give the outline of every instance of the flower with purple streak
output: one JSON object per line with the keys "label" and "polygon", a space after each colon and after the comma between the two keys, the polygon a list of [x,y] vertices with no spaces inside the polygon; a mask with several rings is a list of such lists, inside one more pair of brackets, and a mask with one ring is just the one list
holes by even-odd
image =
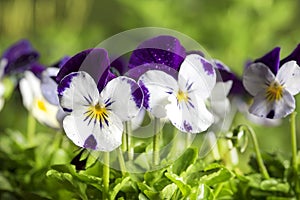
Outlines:
{"label": "flower with purple streak", "polygon": [[280,49],[278,46],[262,57],[256,60],[249,66],[245,70],[243,76],[243,83],[247,91],[255,98],[249,110],[253,114],[260,117],[274,119],[279,119],[285,117],[295,110],[295,100],[293,96],[300,92],[300,67],[298,66],[300,57],[300,46],[298,45],[296,49],[288,56],[284,59],[280,61]]}
{"label": "flower with purple streak", "polygon": [[123,76],[116,77],[111,75],[109,68],[110,65],[107,53],[104,49],[91,49],[79,53],[68,60],[62,67],[57,77],[59,84],[57,89],[60,103],[64,111],[69,114],[63,119],[63,127],[68,137],[78,146],[94,150],[110,152],[120,146],[122,138],[123,126],[122,122],[130,120],[138,114],[143,102],[143,95],[141,89],[133,79]]}
{"label": "flower with purple streak", "polygon": [[175,127],[184,132],[193,133],[198,133],[207,130],[210,125],[214,122],[213,116],[206,108],[205,102],[210,96],[211,92],[215,85],[216,81],[216,73],[212,63],[199,55],[195,54],[187,55],[179,68],[178,78],[177,79],[163,71],[157,70],[149,70],[141,76],[138,83],[141,85],[145,95],[144,106],[152,115],[158,118],[162,118],[167,117]]}

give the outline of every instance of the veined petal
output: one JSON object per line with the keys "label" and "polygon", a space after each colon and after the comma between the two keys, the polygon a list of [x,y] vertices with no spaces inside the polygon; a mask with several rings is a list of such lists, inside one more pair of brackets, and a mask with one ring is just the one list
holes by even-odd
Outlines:
{"label": "veined petal", "polygon": [[295,100],[293,96],[286,90],[283,90],[283,94],[281,99],[277,101],[269,102],[266,100],[265,91],[260,92],[254,97],[254,101],[249,110],[249,112],[257,116],[265,118],[276,119],[282,118],[294,111],[295,107]]}
{"label": "veined petal", "polygon": [[156,117],[158,118],[162,118],[166,116],[166,112],[165,107],[169,102],[168,98],[173,92],[178,90],[178,86],[176,80],[171,76],[161,71],[157,70],[152,70],[147,72],[141,76],[138,83],[143,88],[145,100],[144,107],[152,114]]}
{"label": "veined petal", "polygon": [[204,102],[202,98],[197,97],[196,95],[190,94],[189,95],[189,102],[185,102],[185,101],[178,102],[178,100],[175,95],[170,95],[169,100],[171,103],[166,106],[167,114],[168,118],[175,127],[184,132],[193,133],[198,133],[202,132],[206,130],[211,126],[214,121],[213,115],[208,111]]}
{"label": "veined petal", "polygon": [[254,62],[257,63],[262,63],[266,65],[272,72],[275,76],[276,75],[279,69],[280,59],[280,49],[279,47],[275,47],[275,48],[266,54],[262,57],[255,60]]}
{"label": "veined petal", "polygon": [[58,86],[58,90],[57,88],[60,104],[66,113],[67,112],[71,112],[75,109],[80,109],[80,108],[88,106],[97,104],[99,99],[99,94],[96,83],[93,79],[88,73],[84,72],[73,72],[62,79]]}
{"label": "veined petal", "polygon": [[216,82],[216,75],[213,64],[209,62],[209,61],[197,54],[190,54],[192,55],[188,55],[182,64],[179,72],[178,79],[179,85],[181,89],[186,88],[191,92],[192,91],[194,93],[201,94],[200,96],[204,99],[208,98]]}
{"label": "veined petal", "polygon": [[122,139],[123,125],[121,121],[113,112],[108,113],[109,125],[105,125],[101,128],[98,121],[96,124],[92,123],[89,124],[85,119],[85,115],[76,115],[76,116],[72,114],[65,117],[63,122],[63,126],[67,136],[72,140],[74,144],[81,147],[99,151],[103,151],[108,152],[113,150],[122,144]]}
{"label": "veined petal", "polygon": [[100,97],[104,100],[105,104],[109,105],[108,108],[113,112],[123,121],[127,121],[135,117],[138,113],[143,103],[143,94],[141,89],[137,83],[134,80],[124,76],[120,76],[108,82],[106,86],[102,92],[101,91]]}
{"label": "veined petal", "polygon": [[290,61],[286,63],[280,68],[276,77],[277,79],[285,88],[287,90],[293,95],[295,95],[299,93],[300,91],[300,67],[297,65],[296,61]]}
{"label": "veined petal", "polygon": [[259,92],[267,87],[267,84],[269,84],[275,80],[275,76],[274,75],[271,71],[265,64],[261,63],[254,63],[249,66],[249,67],[245,69],[243,76],[243,84],[246,90],[253,96],[254,96]]}

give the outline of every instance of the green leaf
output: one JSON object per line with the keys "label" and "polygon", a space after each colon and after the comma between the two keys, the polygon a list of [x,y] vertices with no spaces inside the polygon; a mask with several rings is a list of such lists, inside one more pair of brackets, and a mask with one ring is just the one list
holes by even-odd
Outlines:
{"label": "green leaf", "polygon": [[208,186],[204,184],[200,184],[199,187],[193,188],[190,195],[189,195],[188,199],[195,200],[213,200],[215,199],[212,191]]}
{"label": "green leaf", "polygon": [[163,176],[165,171],[167,170],[165,169],[160,169],[162,170],[150,171],[145,173],[144,175],[144,179],[148,185],[153,186],[155,182],[159,181],[162,177]]}
{"label": "green leaf", "polygon": [[288,193],[290,189],[290,187],[288,183],[284,183],[280,182],[275,179],[269,179],[267,180],[263,180],[260,185],[260,188],[263,190],[270,191],[274,191],[279,192]]}
{"label": "green leaf", "polygon": [[137,184],[140,190],[150,199],[159,199],[159,192],[158,192],[154,189],[150,187],[146,184],[141,182],[138,182]]}
{"label": "green leaf", "polygon": [[119,191],[127,184],[130,179],[130,177],[125,177],[127,178],[121,178],[116,180],[116,185],[113,186],[112,191],[110,194],[110,198],[113,199],[115,199]]}
{"label": "green leaf", "polygon": [[196,159],[198,156],[198,150],[195,148],[188,148],[174,163],[174,164],[170,166],[170,170],[171,172],[176,174],[179,175],[183,172],[191,165],[194,163],[195,163]]}
{"label": "green leaf", "polygon": [[177,188],[176,184],[173,183],[168,185],[160,192],[160,199],[168,200],[171,199],[175,192]]}
{"label": "green leaf", "polygon": [[168,178],[174,183],[175,183],[180,190],[184,197],[186,197],[191,191],[191,190],[190,186],[185,183],[182,177],[179,177],[178,175],[167,172],[166,171],[165,176]]}
{"label": "green leaf", "polygon": [[232,173],[226,168],[222,168],[216,172],[214,172],[208,175],[206,175],[200,178],[200,181],[203,183],[208,184],[206,185],[211,186],[220,183],[225,182],[229,180],[233,177],[233,173]]}
{"label": "green leaf", "polygon": [[8,179],[1,173],[0,176],[0,190],[11,191],[13,191],[13,188]]}

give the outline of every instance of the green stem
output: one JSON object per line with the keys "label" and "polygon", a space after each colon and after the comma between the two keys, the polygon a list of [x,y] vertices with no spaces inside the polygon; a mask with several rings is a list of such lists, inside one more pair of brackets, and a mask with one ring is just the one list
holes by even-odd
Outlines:
{"label": "green stem", "polygon": [[33,117],[31,113],[28,113],[27,124],[27,137],[29,144],[32,144],[35,136],[36,126],[36,121],[34,117]]}
{"label": "green stem", "polygon": [[127,143],[128,157],[129,160],[133,160],[134,158],[134,146],[132,144],[132,137],[131,139],[132,131],[131,123],[132,122],[129,121],[125,122],[125,126],[127,139]]}
{"label": "green stem", "polygon": [[126,174],[126,167],[123,155],[123,152],[121,148],[118,148],[118,156],[120,167],[121,172],[123,176]]}
{"label": "green stem", "polygon": [[241,125],[242,128],[245,128],[245,131],[249,133],[252,140],[256,155],[257,162],[261,173],[262,173],[264,178],[267,179],[271,178],[270,177],[266,168],[263,161],[259,147],[258,141],[257,140],[256,135],[254,131],[251,127],[245,125]]}
{"label": "green stem", "polygon": [[153,164],[154,166],[158,165],[160,161],[159,150],[159,141],[161,132],[160,127],[160,120],[159,118],[155,118],[154,121],[154,128],[153,145]]}
{"label": "green stem", "polygon": [[225,182],[218,184],[218,185],[215,190],[214,195],[214,199],[217,199],[217,197],[221,191],[223,187],[224,183]]}
{"label": "green stem", "polygon": [[102,199],[104,200],[109,199],[109,182],[110,170],[109,165],[110,159],[109,152],[104,152],[104,156],[103,171],[103,185],[104,191],[102,193]]}
{"label": "green stem", "polygon": [[192,140],[192,136],[191,133],[186,133],[185,136],[185,145],[187,149],[190,145]]}
{"label": "green stem", "polygon": [[292,160],[291,162],[293,175],[294,179],[295,186],[295,191],[297,199],[300,199],[299,183],[298,176],[298,167],[297,150],[297,140],[296,125],[295,118],[296,120],[296,115],[297,113],[295,111],[291,114],[290,119],[290,130],[292,153]]}
{"label": "green stem", "polygon": [[123,132],[122,139],[122,143],[121,148],[123,152],[126,152],[127,150],[127,136],[126,129],[126,125],[124,122],[125,131]]}
{"label": "green stem", "polygon": [[290,117],[290,127],[291,131],[290,131],[292,151],[292,167],[295,173],[297,173],[298,164],[297,163],[297,147],[296,130],[296,123],[295,125],[296,112],[293,112]]}

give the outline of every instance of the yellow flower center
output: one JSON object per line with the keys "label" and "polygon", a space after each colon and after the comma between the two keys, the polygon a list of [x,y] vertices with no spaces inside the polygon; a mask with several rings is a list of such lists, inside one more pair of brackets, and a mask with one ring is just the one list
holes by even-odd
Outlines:
{"label": "yellow flower center", "polygon": [[276,82],[272,82],[274,83],[270,84],[266,90],[266,97],[267,101],[271,102],[280,100],[282,98],[283,94],[283,86]]}
{"label": "yellow flower center", "polygon": [[39,99],[37,101],[37,107],[41,110],[45,112],[47,112],[47,108],[46,107],[45,102]]}
{"label": "yellow flower center", "polygon": [[188,96],[187,92],[182,92],[184,91],[179,90],[176,97],[177,97],[178,101],[178,102],[185,101],[183,102],[188,102]]}
{"label": "yellow flower center", "polygon": [[92,119],[93,119],[99,122],[101,127],[102,127],[104,122],[108,125],[109,120],[108,119],[108,111],[105,106],[106,105],[100,105],[99,103],[94,106],[91,106],[89,107],[87,112],[85,112],[87,118],[86,119],[90,118],[89,123],[90,123]]}

